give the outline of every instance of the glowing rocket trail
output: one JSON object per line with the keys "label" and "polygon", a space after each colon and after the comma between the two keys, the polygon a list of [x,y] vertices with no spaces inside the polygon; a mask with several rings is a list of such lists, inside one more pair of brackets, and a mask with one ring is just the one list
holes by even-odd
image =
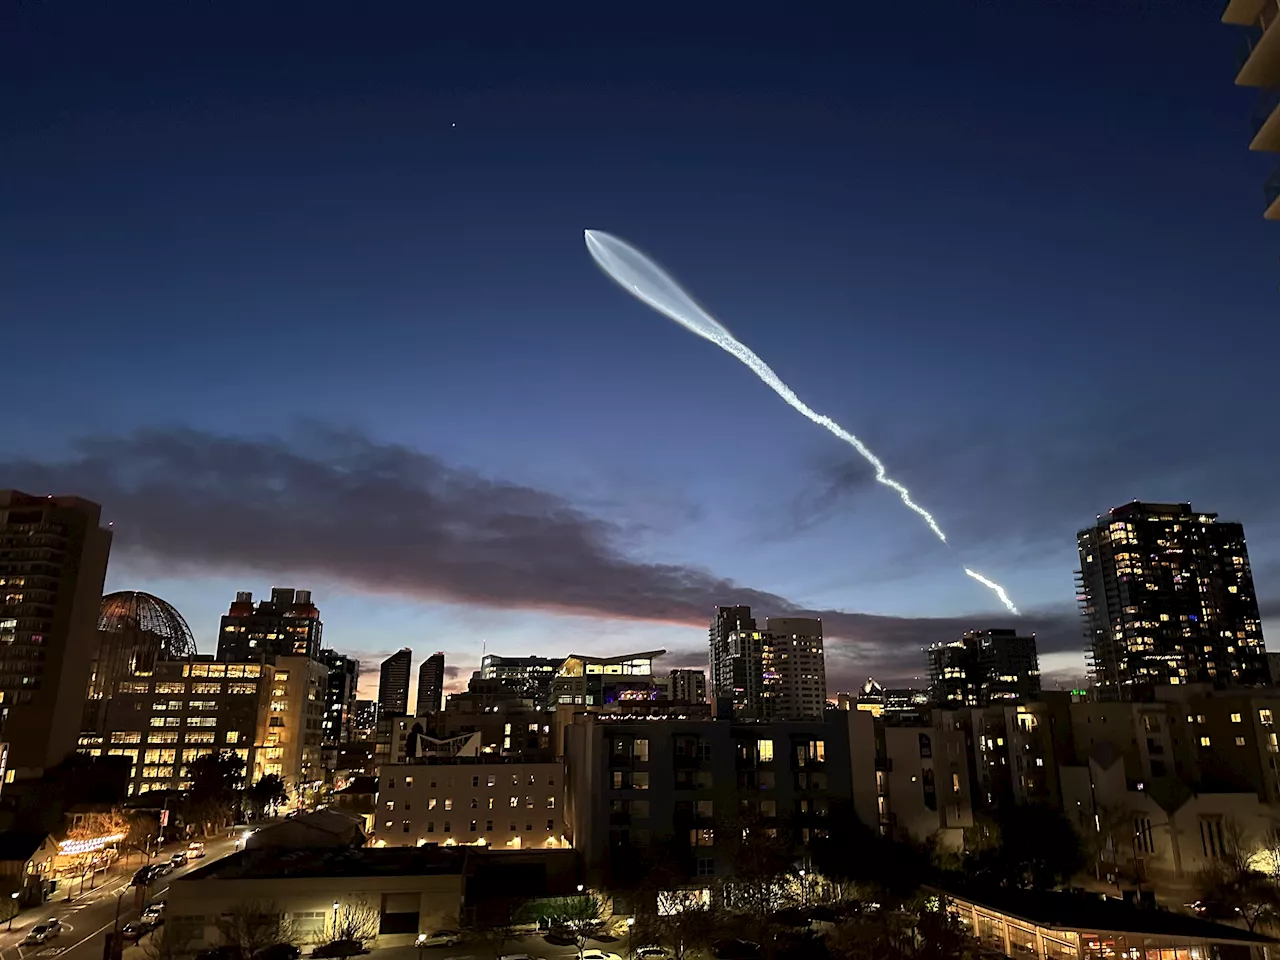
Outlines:
{"label": "glowing rocket trail", "polygon": [[1006,608],[1013,614],[1018,615],[1018,610],[1009,597],[1003,587],[966,566],[963,571],[969,576],[983,585],[995,592],[998,597]]}
{"label": "glowing rocket trail", "polygon": [[[889,477],[882,461],[859,439],[830,418],[811,409],[782,381],[770,367],[692,299],[672,278],[644,255],[620,239],[601,231],[585,230],[585,241],[590,254],[604,272],[641,301],[679,323],[692,332],[712,342],[740,360],[794,409],[850,445],[873,466],[877,481],[895,491],[904,505],[920,516],[939,539],[945,543],[946,536],[932,515],[912,499],[906,487]],[[1001,586],[966,568],[968,575],[995,592],[1007,609],[1016,614],[1016,609]]]}

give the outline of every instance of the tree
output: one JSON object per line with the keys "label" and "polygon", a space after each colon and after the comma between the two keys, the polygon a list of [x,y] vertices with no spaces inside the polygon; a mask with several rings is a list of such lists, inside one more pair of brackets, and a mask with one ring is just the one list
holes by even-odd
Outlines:
{"label": "tree", "polygon": [[222,944],[236,951],[241,960],[250,960],[261,951],[280,944],[299,945],[300,938],[290,917],[277,904],[270,902],[244,901],[234,905],[229,911],[217,917],[214,924]]}
{"label": "tree", "polygon": [[184,938],[176,932],[173,926],[170,925],[157,930],[139,944],[146,960],[188,960],[193,952],[191,946],[193,938]]}
{"label": "tree", "polygon": [[[1280,922],[1280,888],[1273,874],[1254,869],[1253,862],[1262,858],[1251,848],[1247,837],[1236,821],[1228,820],[1224,825],[1224,847],[1221,857],[1198,874],[1195,885],[1206,912],[1212,919],[1229,920],[1238,918],[1243,920],[1251,932],[1260,925],[1269,926]],[[1270,843],[1275,837],[1264,838],[1264,844]]]}
{"label": "tree", "polygon": [[966,833],[966,852],[964,868],[969,880],[1035,889],[1051,889],[1066,881],[1085,866],[1085,856],[1080,836],[1061,813],[1045,805],[1025,804],[1000,811],[994,821],[980,823]]}
{"label": "tree", "polygon": [[849,804],[833,806],[827,836],[815,839],[810,848],[810,860],[816,872],[837,884],[837,899],[843,899],[845,892],[841,886],[851,884],[861,888],[871,899],[881,902],[896,901],[912,895],[929,876],[929,858],[926,851],[912,844],[896,841],[863,824]]}
{"label": "tree", "polygon": [[363,902],[349,903],[341,906],[332,926],[331,935],[327,937],[326,942],[341,941],[351,941],[362,944],[377,938],[380,927],[380,915],[378,910]]}
{"label": "tree", "polygon": [[715,936],[718,917],[705,890],[672,889],[658,891],[653,899],[646,897],[636,912],[635,923],[629,934],[632,945],[659,945],[669,950],[675,960],[683,960],[689,954],[709,946]]}
{"label": "tree", "polygon": [[546,912],[559,925],[566,929],[573,939],[580,960],[591,935],[596,932],[605,913],[605,902],[600,898],[589,891],[577,896],[561,898],[550,904]]}
{"label": "tree", "polygon": [[254,817],[272,816],[278,807],[285,805],[289,799],[285,784],[282,778],[274,774],[266,774],[244,791],[244,798]]}
{"label": "tree", "polygon": [[788,827],[745,816],[728,827],[731,832],[733,878],[725,884],[726,909],[741,916],[750,926],[755,940],[763,944],[772,944],[775,913],[793,903],[796,878],[792,847],[788,841],[790,834]]}
{"label": "tree", "polygon": [[188,764],[188,771],[192,784],[185,801],[186,815],[190,822],[201,824],[202,832],[207,835],[211,830],[229,823],[233,819],[242,784],[245,762],[234,753],[207,753]]}

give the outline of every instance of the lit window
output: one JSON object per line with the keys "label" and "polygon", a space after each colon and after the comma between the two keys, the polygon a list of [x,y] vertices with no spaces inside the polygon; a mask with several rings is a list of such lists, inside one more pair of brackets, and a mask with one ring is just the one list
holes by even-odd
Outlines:
{"label": "lit window", "polygon": [[1246,738],[1242,736],[1236,736],[1235,739],[1235,744],[1238,746],[1246,746]]}
{"label": "lit window", "polygon": [[771,739],[762,739],[757,741],[757,745],[758,755],[760,762],[769,762],[774,759],[773,742]]}
{"label": "lit window", "polygon": [[1242,723],[1242,715],[1239,713],[1232,713],[1230,717],[1232,723]]}
{"label": "lit window", "polygon": [[1259,721],[1264,725],[1270,725],[1273,723],[1272,712],[1270,709],[1259,709]]}
{"label": "lit window", "polygon": [[1211,743],[1210,737],[1206,736],[1202,736],[1200,739],[1200,746],[1205,747],[1210,747]]}

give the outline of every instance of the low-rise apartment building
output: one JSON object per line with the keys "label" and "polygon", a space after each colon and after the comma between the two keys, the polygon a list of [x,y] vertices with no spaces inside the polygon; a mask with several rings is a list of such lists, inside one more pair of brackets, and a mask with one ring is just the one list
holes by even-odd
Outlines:
{"label": "low-rise apartment building", "polygon": [[691,878],[730,875],[736,835],[746,826],[789,837],[799,854],[810,840],[826,833],[833,804],[851,800],[848,712],[833,712],[830,720],[769,723],[647,715],[583,713],[566,728],[567,817],[573,846],[582,853],[589,877],[605,880],[643,860],[640,854],[659,849],[673,851],[677,866]]}
{"label": "low-rise apartment building", "polygon": [[443,845],[472,845],[504,850],[568,847],[564,822],[564,776],[561,762],[527,762],[483,754],[477,757],[425,758],[419,762],[383,765],[379,771],[379,792],[374,817],[374,843],[390,846]]}

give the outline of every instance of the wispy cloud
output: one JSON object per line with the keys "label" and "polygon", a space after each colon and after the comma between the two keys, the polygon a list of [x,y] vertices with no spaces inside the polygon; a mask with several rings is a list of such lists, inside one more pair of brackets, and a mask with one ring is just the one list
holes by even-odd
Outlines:
{"label": "wispy cloud", "polygon": [[[314,576],[358,590],[432,601],[692,625],[706,624],[716,603],[750,604],[761,616],[805,614],[824,618],[830,672],[837,677],[864,674],[908,676],[919,672],[921,648],[970,628],[1012,625],[1039,632],[1042,650],[1079,649],[1079,631],[1074,611],[1052,610],[1015,620],[1001,615],[947,618],[886,617],[838,610],[813,610],[768,590],[741,585],[694,566],[646,563],[625,555],[626,530],[593,516],[559,495],[452,466],[432,455],[349,431],[315,430],[294,439],[227,437],[186,428],[82,440],[67,459],[50,462],[15,460],[0,464],[3,482],[34,492],[73,492],[101,501],[116,533],[113,554],[172,575],[176,572]],[[365,653],[367,668],[376,669],[375,655]]]}

